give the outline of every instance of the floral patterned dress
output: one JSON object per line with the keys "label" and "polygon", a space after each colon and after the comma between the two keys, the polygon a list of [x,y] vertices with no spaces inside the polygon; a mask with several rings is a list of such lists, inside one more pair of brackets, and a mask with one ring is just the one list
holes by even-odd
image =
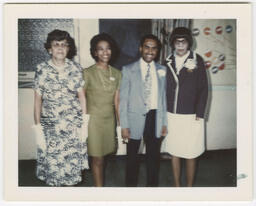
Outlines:
{"label": "floral patterned dress", "polygon": [[36,92],[42,96],[42,108],[40,121],[43,128],[44,134],[46,141],[46,150],[44,151],[39,148],[37,150],[37,164],[36,175],[39,179],[44,181],[49,185],[55,186],[68,185],[72,185],[76,184],[82,180],[81,175],[81,170],[88,168],[87,146],[85,141],[81,138],[82,112],[79,100],[76,92],[83,88],[84,82],[82,78],[82,69],[80,65],[70,60],[66,59],[65,62],[65,66],[60,70],[54,66],[51,60],[42,63],[37,66],[35,77],[35,84],[34,88]]}

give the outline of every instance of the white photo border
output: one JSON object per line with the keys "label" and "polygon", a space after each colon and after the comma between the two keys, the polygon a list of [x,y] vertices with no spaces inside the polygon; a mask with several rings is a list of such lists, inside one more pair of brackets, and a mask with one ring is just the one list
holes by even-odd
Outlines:
{"label": "white photo border", "polygon": [[[253,197],[253,168],[252,149],[253,145],[252,138],[252,32],[251,24],[252,22],[251,5],[243,3],[223,4],[218,3],[198,4],[170,4],[166,3],[158,4],[154,3],[142,4],[116,4],[5,4],[4,9],[4,93],[4,176],[5,174],[4,191],[6,200],[25,201],[122,201],[198,201],[252,201]],[[63,188],[49,187],[18,187],[18,180],[18,77],[17,73],[18,69],[18,18],[72,18],[77,19],[81,18],[85,19],[96,18],[151,18],[202,19],[237,19],[237,174],[246,174],[246,178],[237,181],[237,187],[226,188],[222,187],[213,188],[209,187],[197,188],[124,188],[81,188],[67,187]]]}

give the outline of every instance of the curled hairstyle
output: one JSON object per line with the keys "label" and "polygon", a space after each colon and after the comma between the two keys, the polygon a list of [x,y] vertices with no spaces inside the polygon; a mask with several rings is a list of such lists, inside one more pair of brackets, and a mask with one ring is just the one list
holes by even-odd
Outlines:
{"label": "curled hairstyle", "polygon": [[90,44],[90,53],[93,59],[95,59],[96,63],[98,61],[98,57],[94,55],[97,49],[97,44],[101,41],[105,41],[109,43],[111,51],[111,56],[110,63],[114,63],[112,62],[117,58],[118,52],[118,48],[116,43],[112,37],[106,33],[103,33],[96,35],[91,39]]}
{"label": "curled hairstyle", "polygon": [[192,35],[190,29],[189,29],[185,27],[178,27],[174,29],[170,37],[170,45],[174,51],[175,47],[174,46],[174,41],[178,38],[185,38],[188,42],[188,49],[190,49],[191,48],[193,44],[193,40]]}
{"label": "curled hairstyle", "polygon": [[66,40],[68,44],[69,50],[67,56],[68,59],[73,59],[73,58],[77,53],[77,52],[74,39],[72,38],[68,32],[56,29],[49,33],[48,34],[46,44],[45,42],[44,46],[47,51],[52,47],[51,44],[54,41],[59,41]]}

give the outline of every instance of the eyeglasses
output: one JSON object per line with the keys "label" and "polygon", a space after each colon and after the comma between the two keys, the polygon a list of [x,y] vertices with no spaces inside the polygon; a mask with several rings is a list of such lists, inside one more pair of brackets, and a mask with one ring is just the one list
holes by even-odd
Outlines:
{"label": "eyeglasses", "polygon": [[179,44],[187,44],[189,42],[185,39],[180,39],[182,40],[176,39],[174,42],[174,44],[178,45]]}
{"label": "eyeglasses", "polygon": [[50,45],[52,45],[52,47],[56,48],[61,47],[62,48],[66,48],[70,45],[68,43],[64,43],[54,42]]}

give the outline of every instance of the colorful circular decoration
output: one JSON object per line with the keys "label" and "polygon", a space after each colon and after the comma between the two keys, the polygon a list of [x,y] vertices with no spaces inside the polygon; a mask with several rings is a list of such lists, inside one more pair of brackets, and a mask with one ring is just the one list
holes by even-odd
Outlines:
{"label": "colorful circular decoration", "polygon": [[205,35],[209,35],[211,33],[211,29],[209,27],[205,27],[207,28],[204,28],[204,33]]}
{"label": "colorful circular decoration", "polygon": [[231,33],[233,29],[231,25],[227,25],[225,29],[227,33]]}
{"label": "colorful circular decoration", "polygon": [[212,54],[212,51],[209,50],[208,49],[204,55],[209,58]]}
{"label": "colorful circular decoration", "polygon": [[225,60],[225,56],[226,55],[223,54],[219,55],[218,59],[221,61],[224,61]]}
{"label": "colorful circular decoration", "polygon": [[219,70],[223,70],[225,68],[225,64],[223,62],[218,68]]}
{"label": "colorful circular decoration", "polygon": [[218,68],[219,67],[215,66],[211,69],[212,73],[214,73],[214,74],[218,72]]}
{"label": "colorful circular decoration", "polygon": [[218,62],[219,64],[219,59],[216,57],[215,56],[212,60],[212,63],[216,65]]}
{"label": "colorful circular decoration", "polygon": [[211,67],[211,62],[210,61],[206,61],[205,64],[205,68],[208,69]]}
{"label": "colorful circular decoration", "polygon": [[198,28],[194,28],[192,31],[192,35],[194,36],[198,36],[200,33],[199,29]]}
{"label": "colorful circular decoration", "polygon": [[222,34],[223,28],[222,30],[222,26],[217,26],[215,30],[216,34],[220,34],[218,35]]}

